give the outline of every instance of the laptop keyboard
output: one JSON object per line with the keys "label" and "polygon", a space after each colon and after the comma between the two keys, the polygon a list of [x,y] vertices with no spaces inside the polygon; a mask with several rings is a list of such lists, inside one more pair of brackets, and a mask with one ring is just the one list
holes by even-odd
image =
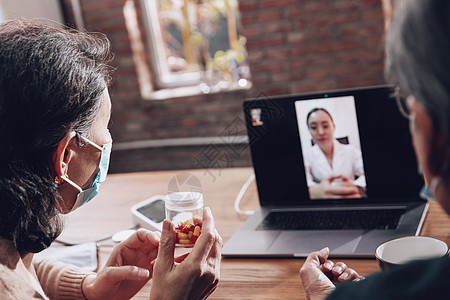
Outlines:
{"label": "laptop keyboard", "polygon": [[396,229],[403,213],[405,213],[405,209],[380,209],[376,210],[347,210],[325,211],[278,211],[269,213],[260,225],[255,230],[327,230],[350,229],[361,229],[365,230],[386,229]]}

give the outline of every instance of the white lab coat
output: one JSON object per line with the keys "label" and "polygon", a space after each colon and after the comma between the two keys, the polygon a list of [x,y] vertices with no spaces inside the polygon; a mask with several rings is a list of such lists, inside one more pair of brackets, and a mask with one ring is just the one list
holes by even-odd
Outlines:
{"label": "white lab coat", "polygon": [[318,145],[316,143],[305,156],[305,168],[308,186],[310,186],[320,182],[332,176],[343,175],[354,181],[354,184],[365,188],[366,184],[364,173],[362,157],[361,152],[352,145],[344,145],[335,140],[334,141],[334,152],[331,167],[324,154]]}

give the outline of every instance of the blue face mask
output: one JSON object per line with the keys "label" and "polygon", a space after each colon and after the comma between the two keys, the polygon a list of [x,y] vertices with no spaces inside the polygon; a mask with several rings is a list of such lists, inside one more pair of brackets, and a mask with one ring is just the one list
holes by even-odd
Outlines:
{"label": "blue face mask", "polygon": [[93,182],[91,187],[83,191],[82,188],[72,181],[66,176],[62,176],[60,177],[79,191],[77,198],[72,208],[66,212],[71,212],[85,204],[94,198],[98,193],[100,184],[105,180],[108,170],[112,145],[112,142],[105,144],[101,147],[96,144],[88,139],[83,137],[81,137],[84,141],[90,144],[102,152],[101,157],[99,164],[99,170]]}
{"label": "blue face mask", "polygon": [[[425,184],[422,188],[419,194],[422,199],[426,200],[431,199],[431,200],[435,200],[435,192],[439,183],[440,183],[441,179],[441,177],[440,176],[436,176],[431,180],[430,185]],[[420,175],[424,175],[419,167],[418,172]]]}
{"label": "blue face mask", "polygon": [[421,198],[428,200],[426,199],[436,200],[435,197],[437,187],[441,180],[441,176],[437,176],[432,179],[430,184],[429,186],[425,184],[421,190],[420,193]]}
{"label": "blue face mask", "polygon": [[425,184],[420,191],[420,193],[419,194],[422,199],[426,200],[430,199],[435,200],[434,195],[429,186]]}

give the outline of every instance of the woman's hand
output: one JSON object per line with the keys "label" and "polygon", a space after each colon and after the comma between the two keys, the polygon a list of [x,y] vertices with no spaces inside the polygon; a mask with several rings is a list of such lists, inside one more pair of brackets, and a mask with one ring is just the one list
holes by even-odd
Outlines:
{"label": "woman's hand", "polygon": [[333,176],[329,178],[323,180],[318,184],[314,185],[310,187],[310,192],[313,198],[358,198],[362,197],[359,189],[348,177],[341,175]]}
{"label": "woman's hand", "polygon": [[220,265],[221,257],[222,239],[215,229],[214,220],[209,208],[205,208],[203,212],[203,220],[202,231],[191,252],[176,258],[174,256],[176,238],[173,225],[170,221],[164,220],[158,256],[154,268],[150,299],[180,300],[187,299],[205,299],[216,289],[220,275]]}
{"label": "woman's hand", "polygon": [[128,299],[135,295],[145,284],[151,277],[153,270],[153,266],[152,262],[156,259],[160,237],[160,232],[152,232],[145,229],[139,229],[138,231],[114,248],[104,268],[98,274],[88,275],[83,282],[83,292],[86,298],[90,300],[101,299]]}
{"label": "woman's hand", "polygon": [[313,252],[309,255],[300,270],[300,276],[306,293],[307,299],[313,300],[320,299],[324,299],[329,293],[335,289],[335,285],[337,282],[350,281],[350,280],[355,281],[365,278],[361,276],[354,270],[347,267],[345,263],[341,262],[334,263],[328,259],[329,253],[329,248],[324,248],[319,251]]}

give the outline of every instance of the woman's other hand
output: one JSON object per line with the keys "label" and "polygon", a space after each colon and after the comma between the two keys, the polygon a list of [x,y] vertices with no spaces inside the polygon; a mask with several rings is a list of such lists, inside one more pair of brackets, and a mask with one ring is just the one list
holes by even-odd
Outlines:
{"label": "woman's other hand", "polygon": [[145,284],[151,277],[153,270],[153,262],[157,256],[160,237],[160,233],[151,231],[144,229],[139,229],[138,231],[114,248],[104,268],[98,274],[88,275],[83,282],[83,292],[88,300],[103,299],[128,299],[135,295]]}
{"label": "woman's other hand", "polygon": [[216,289],[220,275],[221,248],[223,243],[222,239],[215,228],[213,217],[209,208],[205,208],[203,212],[203,219],[202,232],[195,244],[191,252],[175,258],[174,254],[176,238],[173,225],[170,221],[164,220],[158,256],[154,266],[153,278],[150,296],[150,299],[180,300],[187,299],[205,299]]}
{"label": "woman's other hand", "polygon": [[318,184],[314,185],[310,187],[310,191],[315,198],[358,198],[362,197],[359,189],[348,177],[341,175],[333,176],[324,180]]}
{"label": "woman's other hand", "polygon": [[339,282],[348,281],[355,281],[365,278],[358,274],[355,270],[348,268],[346,264],[342,262],[335,263],[332,261],[328,260],[329,252],[329,248],[324,248],[319,251],[313,252],[309,255],[300,270],[300,275],[308,300],[324,299],[329,293],[335,289],[335,284]]}

